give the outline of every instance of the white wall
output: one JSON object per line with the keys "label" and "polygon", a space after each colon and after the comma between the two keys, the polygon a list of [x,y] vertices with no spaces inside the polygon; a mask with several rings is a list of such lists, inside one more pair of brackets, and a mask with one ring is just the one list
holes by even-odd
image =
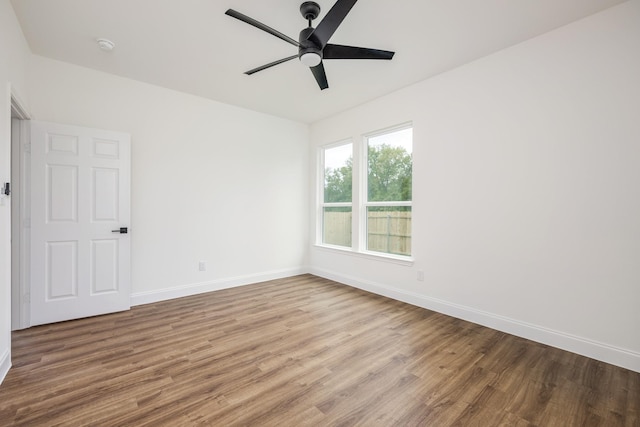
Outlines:
{"label": "white wall", "polygon": [[[29,50],[12,8],[8,0],[0,0],[0,187],[6,182],[10,182],[10,154],[11,150],[10,135],[11,93],[19,97],[21,102],[27,102],[27,96],[25,80],[27,61]],[[0,195],[0,383],[4,377],[10,365],[11,297],[10,270],[11,272],[10,198]]]}
{"label": "white wall", "polygon": [[[640,371],[640,139],[640,1],[634,0],[315,124],[310,132],[314,147],[408,121],[414,122],[414,193],[413,267],[382,262],[311,246],[310,262],[315,273],[400,299]],[[417,270],[425,271],[425,282],[417,282]],[[314,221],[310,222],[311,236],[315,236]]]}
{"label": "white wall", "polygon": [[[132,134],[132,288],[134,304],[147,302],[300,273],[306,263],[308,218],[308,125],[301,124],[37,56],[33,56],[30,66],[29,83],[33,119],[127,132]],[[207,262],[207,272],[198,271],[198,261]]]}

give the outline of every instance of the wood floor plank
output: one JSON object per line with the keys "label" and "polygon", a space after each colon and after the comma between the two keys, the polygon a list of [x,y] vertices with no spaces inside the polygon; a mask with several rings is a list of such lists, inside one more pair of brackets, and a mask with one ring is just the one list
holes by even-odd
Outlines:
{"label": "wood floor plank", "polygon": [[130,311],[31,328],[13,333],[13,367],[0,387],[0,426],[207,426],[547,426],[640,426],[640,374],[339,284],[307,274],[294,277],[135,307]]}

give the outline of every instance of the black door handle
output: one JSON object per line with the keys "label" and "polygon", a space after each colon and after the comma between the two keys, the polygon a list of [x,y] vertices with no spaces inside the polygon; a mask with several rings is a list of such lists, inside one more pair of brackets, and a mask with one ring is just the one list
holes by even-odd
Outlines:
{"label": "black door handle", "polygon": [[128,228],[126,227],[122,227],[116,230],[112,230],[113,233],[127,234],[128,232]]}

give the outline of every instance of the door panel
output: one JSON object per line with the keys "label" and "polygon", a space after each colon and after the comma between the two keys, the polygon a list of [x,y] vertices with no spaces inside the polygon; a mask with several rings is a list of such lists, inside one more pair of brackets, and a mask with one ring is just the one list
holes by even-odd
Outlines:
{"label": "door panel", "polygon": [[93,183],[92,200],[93,212],[92,219],[94,222],[105,221],[118,222],[119,178],[119,173],[118,169],[97,168],[92,168],[92,179]]}
{"label": "door panel", "polygon": [[57,222],[77,222],[78,204],[78,167],[76,166],[47,164],[46,188],[47,206],[47,222],[51,224]]}
{"label": "door panel", "polygon": [[103,293],[110,293],[117,292],[119,288],[118,267],[118,239],[104,239],[102,240],[91,240],[91,291],[92,295],[97,295]]}
{"label": "door panel", "polygon": [[45,278],[46,294],[46,301],[74,298],[78,296],[78,287],[77,278],[78,274],[77,265],[77,253],[78,241],[58,241],[56,242],[46,242],[46,274]]}
{"label": "door panel", "polygon": [[33,121],[31,128],[31,325],[54,322],[124,310],[130,308],[130,236],[112,232],[130,226],[130,135],[122,133]]}

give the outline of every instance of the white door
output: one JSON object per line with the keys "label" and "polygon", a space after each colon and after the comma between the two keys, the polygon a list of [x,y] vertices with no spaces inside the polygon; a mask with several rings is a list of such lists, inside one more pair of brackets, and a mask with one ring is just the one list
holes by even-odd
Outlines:
{"label": "white door", "polygon": [[130,236],[128,230],[130,219],[130,135],[122,133],[43,122],[31,121],[31,240],[30,279],[31,325],[50,323],[130,309]]}

